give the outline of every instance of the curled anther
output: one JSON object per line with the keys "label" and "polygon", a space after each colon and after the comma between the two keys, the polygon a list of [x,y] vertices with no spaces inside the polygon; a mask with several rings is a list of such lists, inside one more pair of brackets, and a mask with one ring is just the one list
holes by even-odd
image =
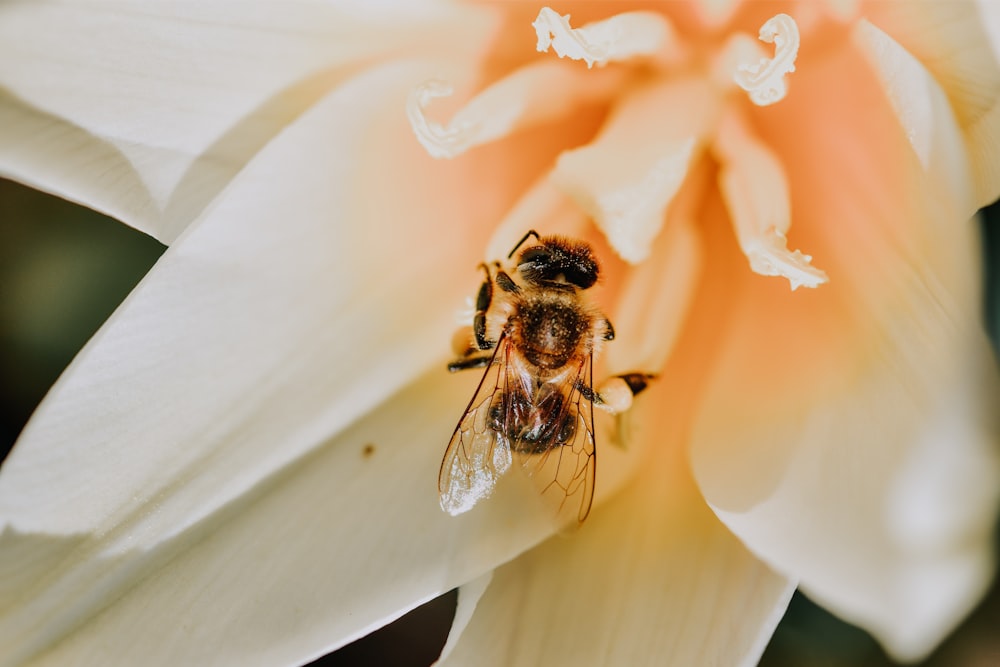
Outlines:
{"label": "curled anther", "polygon": [[733,78],[736,83],[749,94],[751,101],[760,106],[766,106],[777,102],[784,98],[787,92],[786,74],[795,71],[795,63],[800,43],[800,36],[796,22],[786,14],[777,14],[762,25],[758,36],[761,41],[775,44],[774,58],[763,58],[754,64],[742,63],[737,65]]}
{"label": "curled anther", "polygon": [[595,64],[602,66],[614,61],[620,61],[639,56],[656,54],[672,41],[673,29],[662,16],[654,12],[640,11],[622,13],[601,21],[594,22],[577,29],[570,27],[570,15],[561,15],[548,7],[543,7],[532,24],[537,36],[536,48],[540,52],[547,52],[551,47],[559,57],[585,61],[590,69]]}
{"label": "curled anther", "polygon": [[425,114],[425,110],[434,99],[452,96],[454,89],[452,84],[442,79],[431,79],[412,89],[407,101],[406,110],[408,119],[417,139],[433,158],[451,158],[465,151],[473,141],[475,127],[469,124],[452,122],[447,128],[428,119]]}
{"label": "curled anther", "polygon": [[753,271],[759,275],[786,277],[793,292],[801,286],[815,288],[830,280],[825,272],[811,265],[812,257],[797,250],[788,250],[785,234],[775,227],[764,233],[743,243],[744,249]]}

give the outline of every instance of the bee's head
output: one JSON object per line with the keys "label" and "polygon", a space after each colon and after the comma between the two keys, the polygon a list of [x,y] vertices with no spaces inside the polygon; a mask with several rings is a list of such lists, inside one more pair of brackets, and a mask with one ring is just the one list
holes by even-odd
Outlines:
{"label": "bee's head", "polygon": [[525,249],[519,255],[517,268],[520,275],[530,284],[542,286],[555,286],[566,285],[581,289],[587,289],[595,284],[599,276],[599,267],[591,247],[586,243],[562,237],[540,237],[538,244]]}

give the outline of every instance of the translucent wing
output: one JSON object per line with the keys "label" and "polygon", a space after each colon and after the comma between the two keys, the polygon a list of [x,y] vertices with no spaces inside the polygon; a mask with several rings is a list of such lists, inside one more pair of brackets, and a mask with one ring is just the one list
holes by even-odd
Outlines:
{"label": "translucent wing", "polygon": [[502,422],[505,408],[504,392],[510,355],[510,340],[505,334],[500,336],[492,358],[475,393],[458,424],[449,443],[442,461],[438,481],[439,499],[442,509],[452,515],[464,513],[481,500],[491,495],[498,480],[511,466],[510,442],[497,426]]}
{"label": "translucent wing", "polygon": [[583,522],[589,514],[593,497],[596,473],[596,456],[593,423],[593,404],[583,393],[592,391],[592,355],[587,354],[581,363],[551,381],[543,383],[535,390],[534,412],[542,422],[539,428],[540,437],[520,437],[512,446],[522,468],[533,481],[546,504],[553,510],[560,525]]}

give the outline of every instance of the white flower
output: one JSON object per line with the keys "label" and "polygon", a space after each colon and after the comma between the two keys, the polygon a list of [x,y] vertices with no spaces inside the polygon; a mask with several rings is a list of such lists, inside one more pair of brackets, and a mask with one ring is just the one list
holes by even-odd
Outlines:
{"label": "white flower", "polygon": [[[449,658],[457,664],[750,664],[757,660],[796,585],[838,614],[871,630],[894,655],[908,659],[928,652],[974,603],[992,574],[990,540],[997,500],[996,370],[979,324],[977,240],[968,216],[1000,193],[998,23],[986,2],[790,2],[782,8],[735,2],[663,3],[661,11],[626,12],[623,5],[586,3],[550,9],[528,3],[364,2],[59,3],[41,1],[0,5],[0,173],[100,209],[172,246],[52,389],[0,474],[1,664],[295,664],[356,638],[441,592],[462,584]],[[457,519],[440,512],[434,490],[440,455],[477,379],[444,372],[454,312],[477,285],[476,263],[498,257],[529,227],[598,239],[608,270],[603,299],[619,334],[605,354],[607,370],[657,370],[661,379],[638,401],[625,450],[603,431],[597,508],[576,536],[548,541],[549,523],[500,494]]]}

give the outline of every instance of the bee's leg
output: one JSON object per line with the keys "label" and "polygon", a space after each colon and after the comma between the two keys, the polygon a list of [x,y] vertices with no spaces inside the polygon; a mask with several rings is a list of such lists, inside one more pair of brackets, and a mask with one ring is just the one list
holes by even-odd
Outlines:
{"label": "bee's leg", "polygon": [[486,314],[492,302],[493,288],[493,280],[490,274],[488,266],[484,263],[480,265],[486,273],[486,279],[481,286],[476,299],[476,310],[473,321],[473,331],[476,345],[479,350],[487,350],[492,348],[495,343],[487,338],[486,325]]}
{"label": "bee's leg", "polygon": [[472,326],[463,326],[456,330],[452,339],[452,349],[455,355],[460,358],[465,358],[470,356],[479,351],[476,344]]}
{"label": "bee's leg", "polygon": [[457,372],[463,370],[478,368],[483,368],[489,365],[494,355],[491,353],[487,355],[473,356],[458,359],[449,363],[447,367],[450,372]]}
{"label": "bee's leg", "polygon": [[519,287],[501,267],[499,262],[495,262],[495,276],[491,276],[489,267],[484,263],[479,266],[486,272],[486,279],[481,286],[476,298],[476,310],[473,322],[473,329],[476,345],[479,350],[488,350],[495,348],[495,341],[490,340],[487,336],[487,324],[486,315],[492,303],[494,281],[501,290],[510,293],[516,293],[520,291]]}
{"label": "bee's leg", "polygon": [[618,414],[626,411],[631,407],[634,397],[648,387],[649,381],[657,377],[653,374],[633,372],[615,376],[605,381],[597,391],[583,384],[578,387],[582,396],[598,407],[613,414]]}
{"label": "bee's leg", "polygon": [[520,287],[513,281],[507,273],[499,269],[498,270],[495,279],[498,287],[508,293],[516,293],[520,291]]}
{"label": "bee's leg", "polygon": [[603,327],[603,331],[601,332],[601,336],[604,341],[610,341],[614,340],[615,336],[614,328],[610,321],[605,317],[602,321]]}
{"label": "bee's leg", "polygon": [[486,341],[490,346],[483,355],[484,350],[478,349],[478,341],[474,341],[474,337],[471,327],[461,327],[455,334],[453,341],[453,348],[458,358],[448,364],[448,371],[453,372],[473,368],[480,368],[488,365],[494,354],[495,344],[490,341]]}

